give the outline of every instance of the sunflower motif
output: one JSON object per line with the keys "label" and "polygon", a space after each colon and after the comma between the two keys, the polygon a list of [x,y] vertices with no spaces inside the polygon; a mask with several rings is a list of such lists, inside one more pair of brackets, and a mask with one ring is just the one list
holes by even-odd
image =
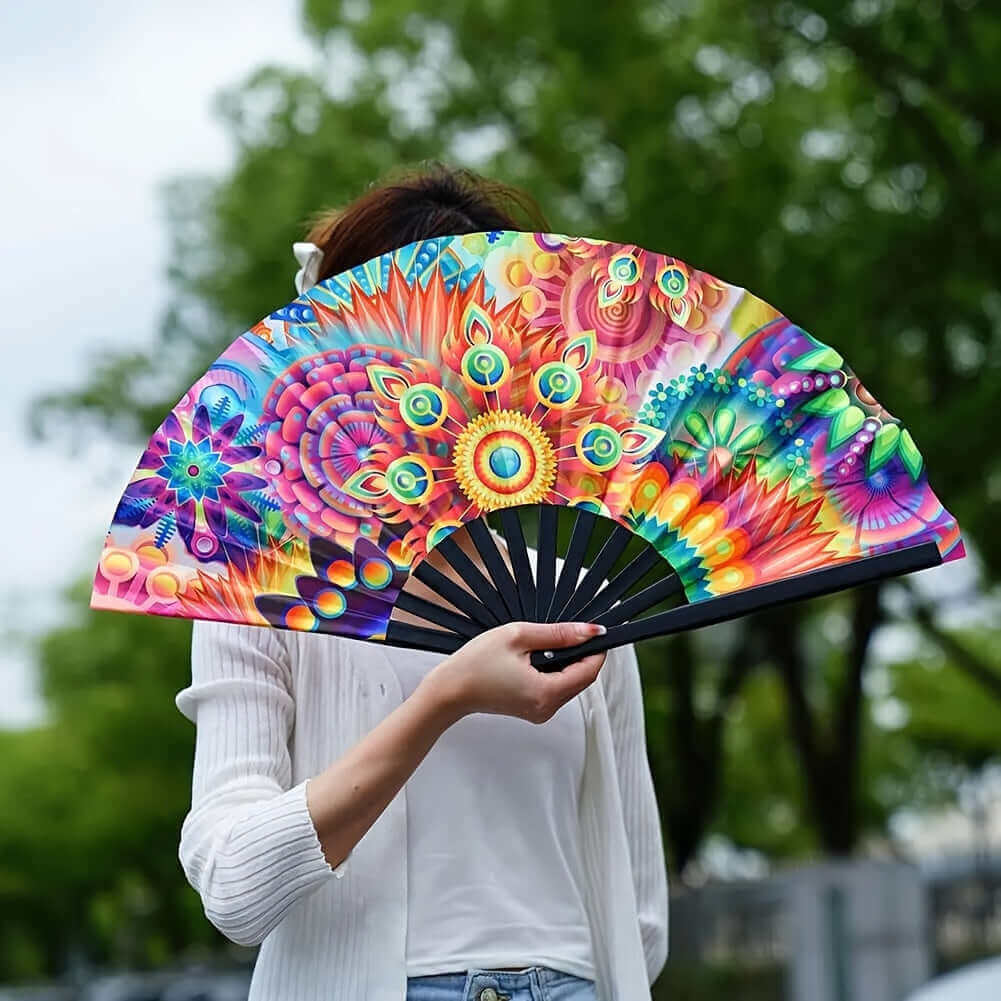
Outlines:
{"label": "sunflower motif", "polygon": [[467,498],[484,510],[541,502],[553,487],[556,473],[556,454],[548,436],[520,412],[500,411],[480,415],[470,422],[457,439],[454,447],[453,460],[457,484]]}
{"label": "sunflower motif", "polygon": [[[365,401],[367,417],[375,426],[364,450],[351,451],[351,468],[324,463],[327,502],[342,497],[382,521],[401,524],[406,550],[418,557],[453,528],[490,510],[530,503],[614,503],[633,467],[643,462],[664,436],[662,431],[639,422],[622,403],[611,402],[603,391],[594,330],[570,335],[559,326],[544,330],[529,326],[519,298],[501,306],[484,294],[483,282],[472,282],[466,290],[444,297],[432,277],[425,294],[429,303],[448,305],[448,314],[437,318],[441,335],[433,350],[403,357],[384,352],[374,361],[372,347],[364,369],[366,386],[353,388],[354,398]],[[293,408],[304,400],[318,416],[327,399],[347,398],[341,384],[350,374],[321,366],[309,369],[319,388],[294,396]],[[303,436],[320,433],[322,422],[307,415],[300,422]],[[437,326],[429,324],[421,333],[426,345]],[[296,428],[283,416],[282,430],[291,429],[293,446]],[[295,487],[294,496],[302,504],[302,486]],[[325,517],[319,506],[310,520]]]}
{"label": "sunflower motif", "polygon": [[92,605],[380,638],[408,570],[453,530],[491,510],[538,502],[595,511],[635,530],[675,566],[690,602],[932,539],[946,560],[964,555],[959,528],[929,487],[923,459],[910,435],[868,392],[835,349],[821,343],[758,298],[673,258],[629,245],[560,234],[495,231],[416,241],[314,285],[236,340],[190,390],[153,435],[119,503],[94,582]]}

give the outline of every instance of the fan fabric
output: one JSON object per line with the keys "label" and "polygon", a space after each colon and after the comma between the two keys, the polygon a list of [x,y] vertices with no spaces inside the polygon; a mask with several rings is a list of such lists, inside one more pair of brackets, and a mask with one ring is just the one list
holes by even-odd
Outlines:
{"label": "fan fabric", "polygon": [[801,574],[932,541],[944,562],[965,555],[958,527],[929,486],[925,463],[909,432],[867,392],[841,356],[755,296],[675,258],[630,245],[560,234],[495,231],[415,242],[315,285],[238,337],[180,400],[151,438],[117,507],[94,580],[93,607],[331,632],[362,639],[384,639],[390,614],[409,572],[454,529],[493,510],[538,503],[576,507],[602,515],[646,540],[672,566],[691,605]]}

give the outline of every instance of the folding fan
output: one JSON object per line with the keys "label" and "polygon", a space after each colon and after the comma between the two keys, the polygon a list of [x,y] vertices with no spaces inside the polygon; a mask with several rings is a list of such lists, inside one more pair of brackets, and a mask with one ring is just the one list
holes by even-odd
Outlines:
{"label": "folding fan", "polygon": [[547,233],[494,231],[414,242],[315,285],[238,337],[181,399],[151,438],[115,512],[95,577],[93,607],[318,631],[447,653],[481,631],[508,620],[592,620],[608,626],[606,634],[572,651],[533,655],[536,666],[553,668],[588,651],[709,624],[762,608],[936,565],[965,555],[959,529],[930,488],[922,457],[908,431],[866,391],[842,357],[755,296],[671,257],[632,245]]}

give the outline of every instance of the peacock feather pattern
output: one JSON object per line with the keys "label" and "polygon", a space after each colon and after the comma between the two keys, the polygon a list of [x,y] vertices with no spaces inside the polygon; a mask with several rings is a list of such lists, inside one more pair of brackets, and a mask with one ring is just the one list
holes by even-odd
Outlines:
{"label": "peacock feather pattern", "polygon": [[672,565],[691,604],[801,573],[931,541],[946,561],[965,555],[958,526],[930,489],[923,459],[908,431],[870,395],[840,355],[751,294],[673,258],[632,245],[558,234],[505,231],[418,241],[316,285],[239,336],[184,396],[152,437],[118,505],[95,576],[93,606],[335,633],[380,640],[407,576],[452,530],[490,511],[527,504],[569,505],[602,514],[647,540]]}

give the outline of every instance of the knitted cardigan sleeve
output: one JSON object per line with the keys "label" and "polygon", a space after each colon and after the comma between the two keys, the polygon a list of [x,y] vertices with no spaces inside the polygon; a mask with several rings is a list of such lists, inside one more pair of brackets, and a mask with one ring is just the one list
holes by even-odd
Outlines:
{"label": "knitted cardigan sleeve", "polygon": [[178,856],[187,879],[200,896],[206,916],[229,940],[246,945],[258,945],[296,902],[335,877],[340,878],[351,855],[334,868],[327,862],[306,804],[306,780],[292,786],[289,738],[295,716],[287,648],[276,630],[217,622],[196,621],[192,627],[192,683],[175,697],[178,709],[196,725],[191,808],[183,821]]}
{"label": "knitted cardigan sleeve", "polygon": [[656,796],[647,754],[643,698],[638,664],[633,646],[626,646],[610,650],[599,676],[605,689],[638,910],[638,916],[650,985],[654,983],[665,965],[668,951],[668,891],[665,854]]}

